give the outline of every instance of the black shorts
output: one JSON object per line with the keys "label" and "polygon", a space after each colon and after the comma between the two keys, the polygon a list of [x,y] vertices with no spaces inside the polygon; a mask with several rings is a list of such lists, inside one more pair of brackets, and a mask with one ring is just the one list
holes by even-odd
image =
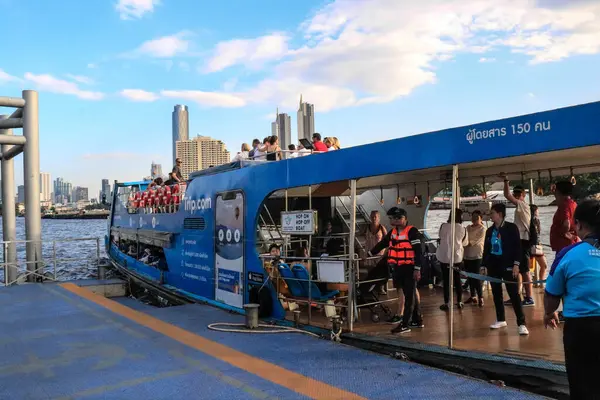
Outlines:
{"label": "black shorts", "polygon": [[404,280],[406,276],[409,272],[412,275],[414,272],[414,267],[410,265],[406,265],[404,266],[391,266],[391,272],[394,288],[399,289],[403,289]]}
{"label": "black shorts", "polygon": [[530,265],[531,249],[530,242],[527,240],[521,240],[522,256],[520,263],[519,270],[521,274],[525,274],[530,272]]}

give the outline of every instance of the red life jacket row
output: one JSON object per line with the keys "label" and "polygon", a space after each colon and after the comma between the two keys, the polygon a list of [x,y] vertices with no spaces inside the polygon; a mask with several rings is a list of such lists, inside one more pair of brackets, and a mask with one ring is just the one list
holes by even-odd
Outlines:
{"label": "red life jacket row", "polygon": [[180,183],[172,186],[167,186],[154,188],[141,192],[139,191],[131,194],[129,198],[129,207],[134,208],[142,208],[158,206],[180,205],[182,195],[185,191],[185,184]]}

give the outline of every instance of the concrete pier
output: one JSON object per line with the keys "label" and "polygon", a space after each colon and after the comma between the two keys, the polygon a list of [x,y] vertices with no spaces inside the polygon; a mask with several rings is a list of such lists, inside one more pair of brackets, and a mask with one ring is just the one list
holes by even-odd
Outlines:
{"label": "concrete pier", "polygon": [[456,398],[533,399],[537,396],[483,382],[300,334],[252,334],[215,332],[207,329],[208,324],[218,322],[243,322],[243,317],[203,305],[185,305],[166,308],[155,308],[128,298],[108,299],[74,283],[14,286],[0,290],[0,318],[3,328],[0,332],[0,399],[169,399],[180,398],[227,399],[364,399],[433,398]]}

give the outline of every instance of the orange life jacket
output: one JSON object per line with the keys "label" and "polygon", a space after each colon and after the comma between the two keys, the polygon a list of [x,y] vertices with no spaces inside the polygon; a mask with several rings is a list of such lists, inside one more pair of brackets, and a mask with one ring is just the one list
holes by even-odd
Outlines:
{"label": "orange life jacket", "polygon": [[388,250],[388,264],[395,265],[414,265],[415,261],[415,253],[409,239],[408,234],[413,227],[411,226],[406,226],[399,234],[396,228],[392,228]]}

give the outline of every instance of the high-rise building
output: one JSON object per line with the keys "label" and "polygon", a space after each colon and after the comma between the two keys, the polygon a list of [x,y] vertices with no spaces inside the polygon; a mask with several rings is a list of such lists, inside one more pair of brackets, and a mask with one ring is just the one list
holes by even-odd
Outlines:
{"label": "high-rise building", "polygon": [[181,172],[184,179],[188,178],[190,173],[214,166],[225,164],[230,162],[230,154],[222,141],[204,136],[198,136],[190,140],[176,142],[176,158],[180,158],[182,162]]}
{"label": "high-rise building", "polygon": [[72,184],[68,182],[64,181],[64,178],[58,177],[54,182],[54,202],[59,204],[63,204],[71,202],[72,190]]}
{"label": "high-rise building", "polygon": [[40,173],[40,201],[43,202],[47,202],[52,200],[51,196],[52,188],[51,176],[49,173],[41,172]]}
{"label": "high-rise building", "polygon": [[99,200],[101,203],[104,199],[105,202],[110,203],[112,198],[111,195],[111,188],[108,179],[102,179],[101,184],[101,188]]}
{"label": "high-rise building", "polygon": [[152,161],[151,168],[151,177],[153,180],[159,177],[162,177],[162,168],[161,164],[157,164],[153,162]]}
{"label": "high-rise building", "polygon": [[76,186],[73,190],[72,200],[73,202],[84,201],[88,201],[88,188],[84,187]]}
{"label": "high-rise building", "polygon": [[275,121],[271,125],[271,129],[272,135],[278,136],[279,140],[279,145],[283,150],[287,150],[289,145],[292,144],[291,139],[291,118],[285,113],[279,113],[277,108]]}
{"label": "high-rise building", "polygon": [[25,189],[24,185],[19,185],[17,188],[17,203],[24,203],[25,201]]}
{"label": "high-rise building", "polygon": [[172,146],[173,158],[172,162],[175,166],[176,152],[176,142],[181,141],[185,141],[189,140],[189,120],[188,107],[184,105],[176,105],[172,114]]}
{"label": "high-rise building", "polygon": [[315,132],[314,115],[314,105],[302,101],[302,96],[301,94],[299,108],[297,114],[298,140],[303,138],[312,141],[312,136]]}

